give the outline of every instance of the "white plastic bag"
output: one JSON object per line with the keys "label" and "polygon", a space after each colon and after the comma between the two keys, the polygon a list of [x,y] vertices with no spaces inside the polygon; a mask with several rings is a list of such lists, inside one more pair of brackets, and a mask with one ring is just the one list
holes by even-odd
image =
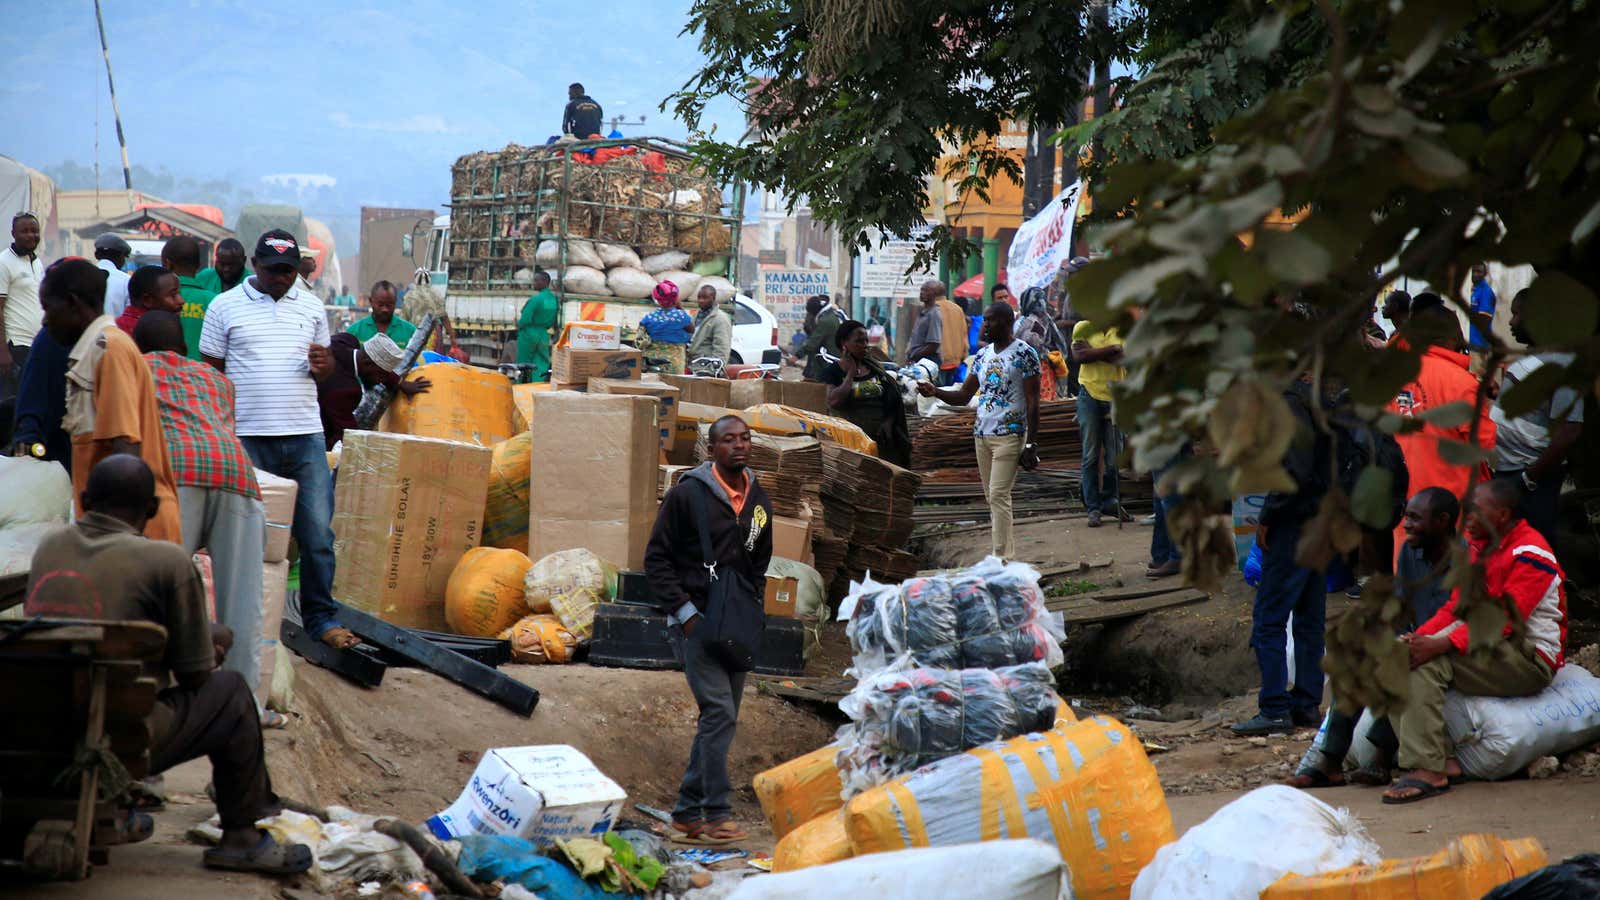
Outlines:
{"label": "white plastic bag", "polygon": [[1135,880],[1129,900],[1192,900],[1197,897],[1230,900],[1258,897],[1261,891],[1286,874],[1315,875],[1354,865],[1379,863],[1383,854],[1354,815],[1345,809],[1336,809],[1302,791],[1278,784],[1256,789],[1223,807],[1202,823],[1190,829],[1177,841],[1162,847]]}
{"label": "white plastic bag", "polygon": [[617,267],[607,271],[606,282],[610,292],[616,296],[628,299],[644,299],[651,296],[656,284],[656,279],[641,269],[629,267]]}
{"label": "white plastic bag", "polygon": [[685,270],[670,270],[657,274],[655,277],[658,283],[662,281],[672,281],[679,291],[680,302],[689,307],[693,306],[692,301],[704,276]]}
{"label": "white plastic bag", "polygon": [[747,878],[731,896],[731,900],[809,900],[820,897],[913,897],[919,900],[968,900],[975,897],[1005,898],[1009,900],[1071,900],[1073,893],[1066,865],[1055,847],[1029,838],[944,847],[911,849],[870,855],[798,871]]}
{"label": "white plastic bag", "polygon": [[1464,772],[1479,779],[1494,780],[1514,774],[1542,756],[1557,755],[1600,739],[1600,679],[1577,665],[1567,665],[1558,670],[1550,687],[1532,697],[1502,698],[1463,695],[1448,691],[1443,711],[1446,729],[1455,745],[1455,752]]}
{"label": "white plastic bag", "polygon": [[674,210],[696,212],[700,211],[703,201],[701,193],[693,189],[680,189],[669,194],[667,198],[667,205]]}
{"label": "white plastic bag", "polygon": [[616,267],[640,268],[641,261],[637,253],[630,247],[626,245],[602,242],[595,242],[594,247],[605,268],[610,269]]}
{"label": "white plastic bag", "polygon": [[734,286],[727,278],[720,276],[707,276],[701,280],[700,287],[711,285],[716,291],[716,297],[719,302],[726,302],[732,299],[736,292]]}
{"label": "white plastic bag", "polygon": [[560,245],[558,241],[553,239],[547,239],[538,244],[535,255],[535,261],[539,266],[549,268],[559,267],[560,263]]}
{"label": "white plastic bag", "polygon": [[665,272],[683,269],[688,263],[690,259],[690,254],[680,251],[667,251],[646,256],[642,258],[640,266],[645,272],[655,275]]}
{"label": "white plastic bag", "polygon": [[599,296],[611,296],[611,291],[608,286],[605,274],[596,268],[582,265],[570,265],[558,278],[560,284],[567,292]]}

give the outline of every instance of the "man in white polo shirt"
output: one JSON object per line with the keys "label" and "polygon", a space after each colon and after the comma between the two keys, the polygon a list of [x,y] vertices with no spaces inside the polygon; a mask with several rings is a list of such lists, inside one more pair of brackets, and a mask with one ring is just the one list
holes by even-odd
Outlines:
{"label": "man in white polo shirt", "polygon": [[133,250],[127,241],[115,234],[108,232],[97,237],[94,243],[94,252],[97,267],[107,273],[107,280],[104,310],[105,314],[114,318],[120,317],[128,305],[130,274],[123,269]]}
{"label": "man in white polo shirt", "polygon": [[12,244],[0,251],[0,401],[15,396],[21,372],[26,363],[33,342],[42,327],[43,311],[40,303],[39,288],[43,278],[43,266],[36,253],[41,237],[40,222],[32,213],[22,212],[14,216],[11,225]]}
{"label": "man in white polo shirt", "polygon": [[260,236],[253,259],[254,275],[213,299],[206,313],[199,346],[203,360],[223,371],[235,385],[236,432],[256,467],[299,483],[291,532],[300,548],[301,621],[306,631],[333,647],[349,647],[360,641],[337,621],[339,606],[330,595],[334,569],[333,533],[330,526],[333,507],[332,478],[327,464],[316,384],[333,372],[334,362],[328,349],[329,333],[322,302],[294,286],[301,257],[298,241],[287,231],[273,229]]}

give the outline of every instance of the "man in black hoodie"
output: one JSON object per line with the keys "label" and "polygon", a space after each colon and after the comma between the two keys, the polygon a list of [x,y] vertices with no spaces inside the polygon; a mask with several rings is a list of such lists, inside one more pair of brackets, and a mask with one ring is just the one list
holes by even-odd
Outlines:
{"label": "man in black hoodie", "polygon": [[[1298,565],[1295,552],[1304,524],[1315,516],[1328,489],[1335,440],[1317,429],[1313,421],[1311,383],[1307,377],[1293,383],[1283,396],[1296,420],[1298,433],[1285,454],[1282,465],[1299,489],[1292,493],[1270,492],[1262,509],[1256,542],[1263,549],[1261,578],[1254,603],[1251,641],[1262,676],[1258,716],[1232,726],[1233,733],[1245,736],[1285,733],[1296,727],[1315,727],[1320,723],[1323,676],[1320,665],[1323,654],[1326,592],[1324,574]],[[1289,690],[1285,633],[1292,613],[1295,650],[1295,685]]]}
{"label": "man in black hoodie", "polygon": [[564,111],[562,127],[564,134],[571,134],[581,140],[585,140],[600,132],[603,114],[602,107],[586,93],[582,84],[574,83],[569,86],[569,101]]}
{"label": "man in black hoodie", "polygon": [[[718,613],[708,606],[710,573],[746,587],[750,596],[738,598],[760,607],[766,570],[772,554],[771,502],[746,464],[751,442],[749,426],[740,418],[729,414],[712,423],[709,436],[712,460],[688,472],[663,500],[645,555],[645,565],[656,603],[671,621],[675,647],[699,709],[698,726],[673,816],[674,839],[683,843],[720,845],[744,840],[749,836],[733,822],[727,759],[735,728],[746,672],[734,670],[696,635],[708,616]],[[701,527],[705,528],[713,559],[707,560],[702,552]]]}

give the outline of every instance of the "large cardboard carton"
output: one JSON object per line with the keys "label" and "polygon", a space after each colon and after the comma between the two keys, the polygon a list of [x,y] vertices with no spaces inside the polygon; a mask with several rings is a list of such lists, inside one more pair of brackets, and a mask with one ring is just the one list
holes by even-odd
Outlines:
{"label": "large cardboard carton", "polygon": [[450,362],[420,365],[406,375],[408,382],[426,378],[432,383],[427,391],[413,395],[396,397],[380,421],[378,431],[436,438],[491,447],[519,432],[514,426],[515,408],[511,383],[508,377],[496,371]]}
{"label": "large cardboard carton", "polygon": [[512,426],[516,435],[524,431],[528,431],[532,413],[532,395],[537,392],[543,392],[552,390],[556,387],[548,382],[535,382],[537,383],[517,384],[512,386],[512,392],[514,408],[512,414]]}
{"label": "large cardboard carton", "polygon": [[516,836],[544,847],[559,839],[601,836],[618,820],[627,798],[625,791],[603,773],[584,755],[567,744],[491,749],[482,757],[468,784],[454,804],[427,820],[426,825],[441,841],[476,834]]}
{"label": "large cardboard carton", "polygon": [[[269,698],[277,665],[280,628],[287,597],[289,563],[285,560],[263,563],[262,582],[261,621],[257,648],[252,648],[252,652],[259,654],[259,683],[255,693],[259,702],[264,705]],[[238,648],[233,652],[245,652],[245,648]]]}
{"label": "large cardboard carton", "polygon": [[813,565],[814,561],[810,532],[811,520],[806,518],[773,515],[772,525],[773,555],[779,557]]}
{"label": "large cardboard carton", "polygon": [[378,432],[350,431],[345,434],[333,522],[336,563],[333,591],[335,599],[401,626],[446,631],[444,608],[446,582],[463,553],[479,544],[493,451],[472,444]]}
{"label": "large cardboard carton", "polygon": [[768,575],[766,579],[764,599],[764,610],[766,615],[793,618],[797,617],[798,579],[794,577],[777,577]]}
{"label": "large cardboard carton", "polygon": [[262,495],[266,523],[263,562],[273,563],[286,559],[290,540],[298,483],[291,479],[279,477],[257,468],[255,472]]}
{"label": "large cardboard carton", "polygon": [[580,321],[566,323],[557,344],[563,346],[568,346],[578,350],[616,350],[621,348],[620,324],[614,323]]}
{"label": "large cardboard carton", "polygon": [[681,389],[680,401],[684,403],[694,403],[725,408],[730,406],[730,389],[733,382],[727,379],[721,378],[666,374],[661,374],[660,379]]}
{"label": "large cardboard carton", "polygon": [[828,386],[820,382],[794,381],[770,379],[741,379],[730,382],[728,407],[738,410],[769,403],[784,405],[813,412],[828,413],[826,398]]}
{"label": "large cardboard carton", "polygon": [[580,393],[557,391],[534,395],[530,492],[530,557],[536,560],[561,549],[586,548],[618,568],[640,570],[657,506],[659,438],[656,419],[659,403],[655,397]]}
{"label": "large cardboard carton", "polygon": [[568,346],[555,348],[552,352],[551,382],[562,387],[571,387],[581,390],[586,389],[589,378],[638,379],[642,372],[642,352],[626,345],[617,350],[582,350]]}
{"label": "large cardboard carton", "polygon": [[613,394],[647,396],[658,398],[659,406],[657,425],[661,449],[670,451],[675,443],[678,404],[681,391],[679,387],[654,380],[634,380],[591,378],[588,383],[589,394]]}

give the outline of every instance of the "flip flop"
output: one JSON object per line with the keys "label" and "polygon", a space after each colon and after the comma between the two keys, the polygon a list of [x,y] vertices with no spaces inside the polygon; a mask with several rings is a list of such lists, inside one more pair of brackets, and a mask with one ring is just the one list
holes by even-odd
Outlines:
{"label": "flip flop", "polygon": [[286,729],[289,724],[289,719],[284,715],[274,710],[267,709],[262,711],[260,719],[261,728],[264,730],[275,730]]}
{"label": "flip flop", "polygon": [[700,835],[700,840],[708,846],[721,846],[749,840],[749,835],[730,819],[708,822]]}
{"label": "flip flop", "polygon": [[278,844],[269,834],[262,832],[260,841],[248,851],[227,850],[220,847],[206,850],[202,857],[205,867],[224,870],[250,872],[272,875],[292,875],[308,871],[314,861],[310,848],[301,844]]}
{"label": "flip flop", "polygon": [[673,819],[669,824],[671,831],[671,842],[688,845],[703,845],[701,836],[705,829],[705,824],[699,821],[689,822],[682,822]]}
{"label": "flip flop", "polygon": [[1359,768],[1347,774],[1346,779],[1349,783],[1371,787],[1387,787],[1391,782],[1387,768],[1381,769]]}
{"label": "flip flop", "polygon": [[1418,793],[1402,797],[1395,796],[1387,791],[1382,798],[1382,803],[1389,805],[1399,805],[1412,803],[1434,798],[1450,791],[1449,783],[1443,786],[1435,785],[1417,778],[1408,776],[1400,779],[1391,786],[1390,791],[1410,788],[1418,790]]}

